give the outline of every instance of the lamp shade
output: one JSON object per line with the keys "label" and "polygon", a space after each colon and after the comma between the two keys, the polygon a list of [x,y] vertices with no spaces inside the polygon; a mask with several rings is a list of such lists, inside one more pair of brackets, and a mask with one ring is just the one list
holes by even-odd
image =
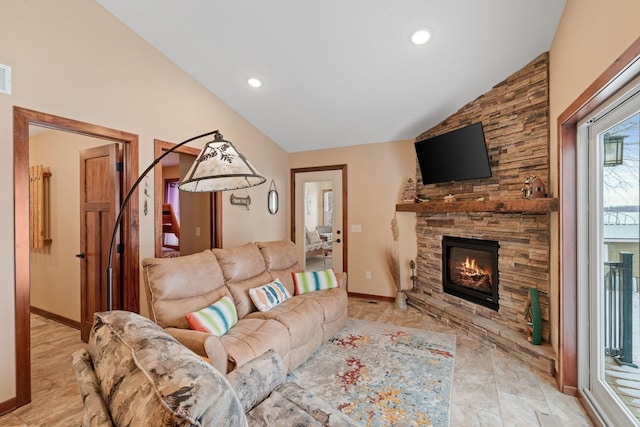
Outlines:
{"label": "lamp shade", "polygon": [[246,158],[231,142],[224,140],[220,133],[216,133],[214,140],[206,144],[182,181],[179,185],[179,190],[194,192],[212,192],[244,188],[258,185],[266,181]]}

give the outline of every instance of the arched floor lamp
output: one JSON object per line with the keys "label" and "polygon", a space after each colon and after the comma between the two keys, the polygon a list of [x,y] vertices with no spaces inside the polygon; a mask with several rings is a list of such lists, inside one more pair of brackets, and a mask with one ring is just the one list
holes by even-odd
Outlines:
{"label": "arched floor lamp", "polygon": [[216,130],[190,138],[174,146],[155,159],[142,173],[134,183],[122,202],[118,215],[115,222],[111,240],[108,259],[106,292],[107,296],[107,310],[111,311],[113,307],[113,273],[112,264],[115,242],[125,209],[130,199],[142,180],[163,158],[183,145],[201,138],[214,135],[214,139],[206,144],[197,157],[184,179],[179,185],[179,190],[194,192],[213,192],[251,187],[264,183],[266,179],[260,175],[246,158],[231,142],[224,140],[222,134]]}

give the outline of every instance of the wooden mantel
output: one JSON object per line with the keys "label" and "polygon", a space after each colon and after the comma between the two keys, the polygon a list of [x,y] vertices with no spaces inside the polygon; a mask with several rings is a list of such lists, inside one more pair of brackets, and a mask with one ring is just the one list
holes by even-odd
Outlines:
{"label": "wooden mantel", "polygon": [[558,211],[558,198],[537,198],[535,199],[513,199],[491,200],[470,200],[446,202],[444,201],[429,201],[418,203],[406,203],[396,204],[396,211],[403,212],[438,213],[461,212],[481,212],[541,214]]}

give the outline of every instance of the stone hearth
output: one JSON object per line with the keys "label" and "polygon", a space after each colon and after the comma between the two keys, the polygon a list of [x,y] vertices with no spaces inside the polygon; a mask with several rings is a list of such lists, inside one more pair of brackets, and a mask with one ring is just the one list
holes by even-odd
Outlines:
{"label": "stone hearth", "polygon": [[498,349],[515,356],[537,370],[553,376],[555,371],[556,356],[550,344],[544,343],[537,347],[528,342],[524,335],[498,323],[437,299],[431,299],[420,293],[407,291],[408,304],[419,309],[435,319],[440,321],[477,339],[487,346]]}

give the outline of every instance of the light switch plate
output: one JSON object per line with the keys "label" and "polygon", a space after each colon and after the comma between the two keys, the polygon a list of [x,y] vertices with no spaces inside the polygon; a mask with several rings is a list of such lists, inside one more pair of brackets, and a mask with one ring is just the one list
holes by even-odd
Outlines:
{"label": "light switch plate", "polygon": [[0,93],[11,95],[11,67],[6,65],[0,64]]}

